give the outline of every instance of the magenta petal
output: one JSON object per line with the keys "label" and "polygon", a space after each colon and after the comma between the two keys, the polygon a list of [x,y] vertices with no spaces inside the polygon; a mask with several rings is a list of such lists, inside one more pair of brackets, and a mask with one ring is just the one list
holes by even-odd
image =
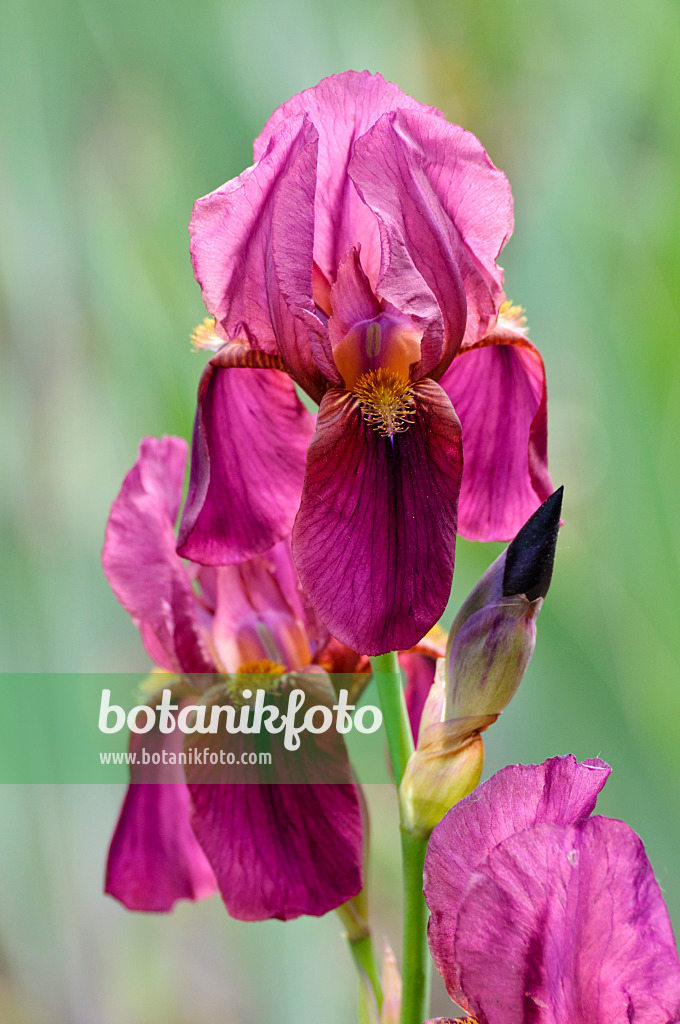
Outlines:
{"label": "magenta petal", "polygon": [[594,1024],[669,1024],[680,1018],[680,967],[666,907],[640,839],[624,822],[594,818],[573,826],[542,825],[510,837],[491,853],[472,879],[461,906],[456,937],[456,955],[470,1011],[484,1024],[523,1024],[530,1020],[542,1024],[588,1021]]}
{"label": "magenta petal", "polygon": [[376,318],[382,309],[361,266],[358,247],[352,246],[338,267],[337,278],[330,291],[330,299],[333,311],[328,326],[330,341],[333,349],[358,323]]}
{"label": "magenta petal", "polygon": [[463,996],[454,955],[454,946],[459,905],[471,875],[498,844],[514,833],[539,823],[572,824],[584,819],[593,811],[597,798],[611,770],[603,761],[595,760],[579,763],[570,755],[553,758],[538,766],[508,766],[500,771],[452,809],[433,831],[425,861],[424,885],[425,897],[430,910],[429,939],[432,956],[452,998],[458,1002]]}
{"label": "magenta petal", "polygon": [[547,399],[544,367],[540,355],[532,345],[524,341],[520,344],[487,344],[460,352],[440,381],[460,417],[463,430],[465,459],[460,501],[459,528],[460,534],[471,540],[510,540],[534,511],[554,491],[547,469]]}
{"label": "magenta petal", "polygon": [[[434,115],[416,110],[400,110],[386,115],[356,143],[349,171],[362,198],[375,213],[381,225],[382,263],[377,292],[405,313],[419,318],[425,330],[421,376],[445,369],[465,336],[467,342],[479,341],[496,315],[502,296],[502,272],[495,261],[512,228],[512,197],[506,177],[494,167],[476,137]],[[443,338],[432,304],[435,297],[444,330]]]}
{"label": "magenta petal", "polygon": [[190,225],[192,261],[207,309],[217,318],[222,335],[229,341],[240,341],[272,355],[280,355],[297,381],[317,400],[323,392],[325,382],[313,355],[323,331],[313,309],[312,280],[314,227],[313,216],[318,135],[312,124],[305,117],[295,117],[279,128],[258,163],[224,186],[196,201]]}
{"label": "magenta petal", "polygon": [[306,448],[315,428],[313,418],[299,400],[290,377],[276,370],[240,369],[218,369],[208,365],[199,384],[198,405],[194,429],[190,484],[180,526],[178,550],[183,556],[203,564],[225,565],[241,561],[267,549],[290,533],[302,489]]}
{"label": "magenta petal", "polygon": [[[197,900],[210,895],[218,889],[213,873],[190,825],[190,797],[181,766],[166,765],[154,770],[165,782],[135,782],[135,775],[143,774],[144,780],[153,780],[154,767],[131,768],[131,781],[111,843],[107,864],[105,890],[131,910],[169,912],[178,899]],[[143,746],[149,754],[164,751],[178,755],[182,749],[182,733],[176,730],[166,736],[156,730],[144,735],[132,734],[130,750],[138,753]]]}
{"label": "magenta petal", "polygon": [[320,619],[341,642],[363,654],[375,655],[414,646],[441,616],[449,596],[454,563],[457,501],[461,467],[460,425],[452,407],[439,386],[428,380],[414,384],[415,420],[405,432],[384,438],[365,422],[356,399],[350,392],[334,389],[325,394],[318,415],[316,434],[309,448],[302,500],[293,531],[293,552],[302,585]]}
{"label": "magenta petal", "polygon": [[[352,775],[343,738],[333,729],[317,735],[302,733],[300,748],[294,752],[284,748],[282,734],[232,735],[225,733],[190,738],[189,748],[202,752],[204,748],[235,754],[235,764],[218,767],[191,765],[186,768],[193,802],[192,826],[215,872],[224,903],[232,916],[243,920],[290,919],[304,914],[320,916],[358,894],[362,885],[362,818],[357,788],[352,783]],[[280,699],[272,698],[284,712],[291,687],[302,688],[308,698],[306,706],[325,705],[331,708],[337,698],[326,673],[317,671],[288,677]],[[272,752],[272,767],[241,766],[241,757],[256,750]],[[211,700],[221,705],[224,698],[216,694]]]}
{"label": "magenta petal", "polygon": [[[316,148],[316,131],[306,118],[298,117],[288,122],[274,137],[256,165],[248,168],[237,178],[196,201],[190,224],[192,263],[207,309],[220,323],[228,340],[243,339],[255,347],[272,354],[278,353],[278,344],[273,331],[268,301],[272,218],[279,189],[288,174],[294,173],[297,161],[308,147]],[[312,239],[310,226],[308,253],[304,244],[307,233],[300,222],[300,257],[308,259],[311,291]]]}
{"label": "magenta petal", "polygon": [[421,719],[424,706],[434,681],[436,666],[436,659],[428,655],[406,650],[399,655],[400,666],[406,677],[406,682],[404,690],[405,700],[414,741],[417,742]]}
{"label": "magenta petal", "polygon": [[371,279],[375,282],[380,258],[378,227],[375,217],[359,198],[347,173],[347,167],[355,141],[386,111],[406,107],[424,111],[430,111],[377,74],[349,72],[326,78],[317,85],[295,96],[276,110],[254,144],[255,159],[259,159],[283,124],[306,113],[319,133],[319,145],[315,213],[314,251],[316,261],[330,282],[334,282],[337,267],[352,243],[360,243],[362,247],[362,261]]}
{"label": "magenta petal", "polygon": [[230,915],[241,920],[291,919],[303,915],[321,916],[356,895],[361,887],[361,818],[355,790],[352,785],[219,785],[207,784],[192,787],[194,828],[214,869],[225,904]]}
{"label": "magenta petal", "polygon": [[316,649],[327,641],[328,635],[318,623],[301,591],[290,552],[290,539],[286,539],[267,552],[236,565],[222,567],[217,570],[217,604],[213,629],[213,638],[221,666],[227,671],[236,672],[242,664],[266,659],[290,669],[302,669],[311,663],[313,656],[310,641]]}
{"label": "magenta petal", "polygon": [[171,671],[204,672],[213,670],[213,665],[206,652],[199,623],[197,605],[188,573],[175,549],[174,524],[181,499],[186,459],[186,444],[181,438],[166,437],[162,439],[146,438],[140,443],[138,460],[125,478],[119,494],[113,504],[106,528],[102,557],[104,571],[116,596],[140,630],[147,651],[156,664]]}

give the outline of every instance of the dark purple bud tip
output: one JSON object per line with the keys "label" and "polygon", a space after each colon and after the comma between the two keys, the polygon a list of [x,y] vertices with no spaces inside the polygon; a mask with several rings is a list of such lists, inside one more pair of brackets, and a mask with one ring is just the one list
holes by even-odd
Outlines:
{"label": "dark purple bud tip", "polygon": [[564,487],[560,487],[548,498],[523,526],[508,547],[503,580],[503,596],[523,594],[531,601],[546,595],[551,582],[557,538],[559,530]]}

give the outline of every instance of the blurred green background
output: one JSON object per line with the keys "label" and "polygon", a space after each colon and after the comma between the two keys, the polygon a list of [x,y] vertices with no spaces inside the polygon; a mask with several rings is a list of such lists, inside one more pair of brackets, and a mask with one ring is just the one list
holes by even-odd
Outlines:
{"label": "blurred green background", "polygon": [[[527,307],[531,334],[548,366],[552,479],[565,485],[565,517],[553,587],[541,617],[537,652],[518,697],[488,736],[487,770],[566,752],[606,758],[615,768],[599,809],[628,821],[645,840],[676,927],[680,930],[680,756],[679,499],[680,371],[679,234],[680,12],[672,0],[622,4],[617,0],[490,3],[452,0],[187,2],[74,0],[12,0],[3,7],[1,50],[0,260],[2,485],[0,513],[2,581],[1,667],[6,671],[144,671],[148,665],[135,631],[107,588],[98,562],[107,510],[144,434],[189,433],[202,357],[191,353],[187,337],[204,312],[190,268],[186,227],[193,200],[241,171],[251,161],[251,141],[273,108],[293,93],[347,67],[371,68],[476,133],[514,185],[517,229],[503,257],[508,295]],[[353,1019],[353,977],[335,919],[245,926],[229,920],[218,902],[180,907],[168,919],[131,915],[100,893],[106,847],[121,795],[117,787],[0,787],[0,1019],[6,1024],[231,1024],[261,1021],[337,1024]],[[373,793],[376,933],[396,932],[399,899],[393,794],[377,786]],[[452,610],[499,548],[460,543]],[[439,991],[432,1010],[445,1015],[451,1007]]]}

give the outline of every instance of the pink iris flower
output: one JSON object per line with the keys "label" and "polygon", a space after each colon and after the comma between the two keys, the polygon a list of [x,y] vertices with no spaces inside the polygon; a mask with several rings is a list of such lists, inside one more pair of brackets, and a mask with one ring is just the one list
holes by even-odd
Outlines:
{"label": "pink iris flower", "polygon": [[680,1019],[680,964],[665,903],[640,839],[624,822],[591,815],[611,769],[599,759],[578,763],[572,755],[529,766],[518,765],[504,768],[450,811],[432,833],[425,865],[425,896],[431,912],[429,935],[431,954],[453,1000],[466,1009],[479,1024],[673,1024]]}
{"label": "pink iris flower", "polygon": [[[247,920],[324,914],[359,893],[362,883],[362,824],[360,803],[342,737],[333,729],[316,736],[307,732],[296,754],[284,749],[282,736],[266,734],[274,769],[240,768],[240,755],[255,751],[263,737],[221,731],[213,736],[186,736],[184,750],[208,744],[236,756],[236,765],[208,771],[196,765],[131,770],[131,781],[110,847],[105,890],[133,910],[169,911],[178,899],[198,899],[219,889],[230,915]],[[311,704],[331,706],[337,699],[329,677],[321,666],[352,671],[357,657],[331,640],[314,615],[300,589],[287,540],[239,565],[215,568],[188,567],[176,553],[174,526],[180,504],[187,454],[186,442],[174,437],[145,439],[112,507],[101,561],[112,589],[139,629],[147,651],[156,665],[177,679],[159,678],[159,687],[170,686],[175,704],[241,704],[245,686],[270,688],[267,701],[285,707],[291,688],[303,689]],[[180,753],[183,737],[179,729],[165,735],[156,725],[150,733],[131,735],[131,751]]]}
{"label": "pink iris flower", "polygon": [[[316,612],[334,636],[353,649],[371,655],[414,647],[440,617],[450,593],[457,531],[475,540],[510,539],[552,489],[547,471],[545,378],[541,357],[528,341],[519,310],[506,302],[497,258],[513,227],[510,185],[475,137],[374,74],[349,72],[326,79],[277,108],[254,145],[255,165],[196,203],[190,225],[193,266],[212,320],[195,334],[198,345],[217,349],[200,382],[189,493],[180,528],[180,553],[203,565],[235,563],[266,550],[291,532],[299,579]],[[319,406],[316,423],[298,396],[297,387]]]}

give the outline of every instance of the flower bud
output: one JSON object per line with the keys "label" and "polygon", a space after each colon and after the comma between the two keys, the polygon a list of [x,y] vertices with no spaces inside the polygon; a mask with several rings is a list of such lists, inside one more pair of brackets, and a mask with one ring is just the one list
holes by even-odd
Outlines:
{"label": "flower bud", "polygon": [[400,788],[402,828],[426,838],[451,807],[475,789],[482,774],[484,751],[481,733],[493,723],[512,699],[522,679],[535,647],[537,617],[550,584],[560,518],[562,487],[537,510],[506,549],[487,570],[461,607],[449,635],[445,658],[438,661],[436,677],[423,709],[416,750],[408,762]]}
{"label": "flower bud", "polygon": [[445,658],[446,696],[444,716],[446,720],[479,715],[499,715],[515,694],[533,653],[536,636],[536,621],[551,580],[557,536],[559,528],[562,493],[561,487],[537,511],[522,528],[509,546],[489,568],[463,604],[450,631]]}

